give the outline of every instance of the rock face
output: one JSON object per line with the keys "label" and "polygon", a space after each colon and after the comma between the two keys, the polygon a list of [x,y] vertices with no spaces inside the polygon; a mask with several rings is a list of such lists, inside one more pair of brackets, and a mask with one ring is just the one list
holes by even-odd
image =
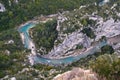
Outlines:
{"label": "rock face", "polygon": [[73,32],[72,34],[68,35],[62,43],[55,47],[54,46],[54,50],[53,48],[49,54],[51,54],[48,56],[53,55],[51,57],[55,56],[56,57],[63,54],[67,52],[68,50],[73,49],[74,46],[80,43],[82,43],[82,42],[84,38],[83,39],[83,34],[78,32]]}
{"label": "rock face", "polygon": [[55,79],[52,80],[98,80],[96,76],[93,72],[89,70],[85,70],[80,68],[74,68],[73,70],[65,72],[66,73],[60,74],[53,78]]}
{"label": "rock face", "polygon": [[6,10],[3,4],[0,3],[0,12],[4,12]]}

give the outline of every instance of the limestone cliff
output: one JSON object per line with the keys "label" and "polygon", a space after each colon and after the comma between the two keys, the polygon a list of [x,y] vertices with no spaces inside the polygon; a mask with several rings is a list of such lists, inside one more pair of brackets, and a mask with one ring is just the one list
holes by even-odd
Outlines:
{"label": "limestone cliff", "polygon": [[90,70],[86,70],[79,68],[74,68],[70,71],[68,71],[62,74],[60,74],[53,78],[55,79],[52,80],[98,80],[95,74],[96,73],[94,73]]}

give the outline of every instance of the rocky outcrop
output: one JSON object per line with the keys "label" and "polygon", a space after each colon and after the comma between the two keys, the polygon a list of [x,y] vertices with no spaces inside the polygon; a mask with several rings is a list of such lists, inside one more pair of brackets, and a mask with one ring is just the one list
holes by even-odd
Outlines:
{"label": "rocky outcrop", "polygon": [[75,68],[70,71],[68,71],[62,74],[60,74],[53,78],[55,79],[52,80],[98,80],[98,79],[94,73],[90,70],[86,70],[79,68]]}
{"label": "rocky outcrop", "polygon": [[3,4],[1,2],[0,4],[0,12],[4,12],[6,10]]}

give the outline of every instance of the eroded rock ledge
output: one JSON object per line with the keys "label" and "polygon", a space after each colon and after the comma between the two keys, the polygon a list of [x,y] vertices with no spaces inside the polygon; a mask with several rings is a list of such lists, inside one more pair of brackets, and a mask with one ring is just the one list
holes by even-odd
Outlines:
{"label": "eroded rock ledge", "polygon": [[52,80],[98,80],[98,79],[95,73],[94,73],[90,70],[86,70],[79,68],[74,68],[70,71],[68,71],[62,74],[60,74],[53,78],[55,79]]}

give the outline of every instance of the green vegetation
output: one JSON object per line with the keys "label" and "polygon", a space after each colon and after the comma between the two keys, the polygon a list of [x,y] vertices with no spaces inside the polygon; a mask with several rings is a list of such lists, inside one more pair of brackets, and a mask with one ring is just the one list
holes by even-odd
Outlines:
{"label": "green vegetation", "polygon": [[[95,53],[94,55],[90,55],[85,58],[83,58],[76,62],[72,63],[67,66],[58,66],[56,67],[47,65],[37,64],[33,66],[30,66],[27,61],[28,57],[26,60],[26,55],[28,55],[29,51],[24,49],[24,45],[23,47],[18,31],[13,29],[14,27],[18,25],[35,17],[35,16],[52,14],[55,13],[62,11],[68,10],[72,10],[79,7],[81,5],[94,3],[92,2],[97,1],[99,0],[19,0],[19,4],[15,4],[13,1],[15,0],[9,0],[13,2],[11,6],[8,5],[8,0],[1,0],[0,2],[5,4],[5,6],[7,10],[6,12],[0,13],[0,78],[1,78],[7,75],[10,75],[10,77],[15,76],[17,80],[33,80],[38,77],[40,80],[44,80],[44,78],[40,78],[39,75],[44,76],[46,80],[51,80],[54,76],[58,74],[69,70],[73,68],[74,67],[78,67],[87,68],[91,67],[95,72],[99,74],[101,78],[105,77],[108,80],[119,80],[120,78],[120,60],[117,56],[113,55],[114,51],[112,47],[108,45],[102,47],[100,52]],[[116,10],[120,13],[119,3],[118,4],[113,11],[110,9],[113,4],[113,3],[109,3],[104,6],[100,7],[97,4],[96,6],[93,4],[88,6],[81,9],[77,9],[66,14],[65,15],[68,19],[68,20],[60,24],[62,25],[62,31],[60,32],[66,33],[70,33],[75,31],[81,28],[81,27],[85,28],[81,31],[91,38],[95,38],[95,35],[91,28],[89,28],[89,26],[94,28],[96,23],[95,21],[91,20],[87,17],[83,18],[84,14],[91,14],[94,12],[99,12],[94,14],[101,16],[105,20],[109,19],[110,16],[114,18],[116,22],[119,18],[114,12],[114,10]],[[51,21],[46,22],[48,23],[41,23],[39,24],[31,30],[31,37],[34,41],[36,46],[39,50],[39,48],[45,49],[42,51],[38,51],[41,53],[46,54],[53,48],[54,44],[55,41],[58,35],[58,33],[56,30],[57,23],[55,19]],[[29,68],[29,71],[25,71],[24,73],[18,73],[18,72],[23,70],[23,68]],[[77,45],[76,49],[80,49],[84,46],[80,45]],[[103,35],[102,40],[106,40],[105,35],[104,37]],[[107,15],[106,10],[110,10],[108,14]],[[120,2],[120,1],[115,0],[117,1],[115,3],[119,2]],[[9,43],[12,39],[13,42]],[[38,72],[34,70],[34,69],[38,70]]]}
{"label": "green vegetation", "polygon": [[11,30],[2,31],[4,32],[0,33],[0,52],[4,52],[6,50],[10,51],[11,53],[14,52],[21,51],[25,48],[24,47],[21,40],[20,36],[17,30],[13,29],[9,29]]}
{"label": "green vegetation", "polygon": [[[17,73],[20,71],[24,68],[28,67],[29,65],[24,66],[23,64],[26,63],[24,59],[27,57],[24,55],[28,54],[26,53],[21,50],[13,50],[13,52],[9,55],[4,52],[2,53],[0,53],[0,78],[4,77],[6,75],[14,75],[18,80],[20,79],[24,79],[22,80],[26,79],[33,80],[36,76],[37,78],[39,73],[41,75],[47,78],[46,79],[50,80],[55,76],[58,74],[62,73],[71,69],[74,67],[90,68],[89,67],[89,61],[93,61],[95,60],[96,62],[96,57],[97,57],[103,53],[104,53],[104,51],[100,53],[100,52],[93,55],[87,56],[86,58],[82,58],[82,59],[67,66],[66,67],[62,66],[53,67],[53,66],[38,64],[33,66],[32,68],[39,70],[39,72],[33,71],[35,70],[30,70],[26,72],[19,74]],[[54,21],[50,21],[44,24],[40,24],[31,30],[34,30],[32,31],[39,30],[35,32],[39,32],[41,33],[39,38],[44,36],[42,36],[43,33],[47,35],[47,33],[46,34],[45,30],[49,30],[47,32],[53,32],[56,26],[56,20],[52,20]],[[8,39],[9,40],[13,39],[14,41],[14,46],[16,43],[16,41],[18,45],[22,44],[19,38],[19,35],[16,34],[18,33],[16,32],[12,32],[15,30],[12,30],[10,31],[5,32],[1,33],[1,36],[3,38],[7,36],[7,37],[9,38],[5,39],[4,40],[5,43]],[[114,70],[115,72],[120,70],[117,70],[120,68],[115,67]],[[119,76],[117,76],[119,72],[117,72],[117,74],[115,73],[114,75],[118,77]],[[51,74],[50,75],[52,69],[54,72]],[[108,49],[105,50],[108,51],[112,48]],[[10,34],[12,37],[8,37]],[[41,77],[41,80],[43,79],[43,80],[45,79]],[[1,42],[2,46],[4,43]],[[8,49],[11,51],[12,48]],[[52,27],[51,29],[47,29],[51,27]],[[6,33],[6,35],[2,35],[4,33],[4,34]],[[48,38],[51,36],[47,36]],[[116,63],[113,65],[117,65]],[[8,32],[10,33],[7,34],[7,32]],[[17,35],[18,36],[18,38],[16,37]],[[38,38],[37,36],[36,40]],[[52,29],[53,31],[50,30]],[[18,41],[16,40],[19,39]],[[116,77],[115,79],[117,80]],[[8,43],[7,45],[9,45]],[[2,42],[2,39],[1,40]]]}
{"label": "green vegetation", "polygon": [[[94,15],[93,17],[97,15],[103,18],[104,22],[105,21],[111,18],[112,17],[115,21],[120,20],[120,17],[115,13],[113,12],[117,11],[120,12],[119,6],[119,2],[118,0],[115,0],[111,1],[112,2],[106,4],[103,6],[99,6],[94,4],[86,5],[86,7],[83,7],[79,9],[75,9],[74,11],[70,11],[69,13],[64,14],[65,18],[66,16],[68,20],[64,21],[66,22],[61,23],[61,31],[63,31],[63,33],[71,33],[81,28],[82,27],[84,27],[85,28],[90,26],[91,27],[94,29],[100,24],[96,24],[96,21],[89,19],[89,15],[94,14]],[[110,8],[112,7],[115,2],[118,6],[117,6],[113,9]],[[96,0],[98,4],[101,0]],[[91,37],[95,37],[95,36],[90,33],[90,35],[92,35]]]}
{"label": "green vegetation", "polygon": [[32,33],[33,39],[37,47],[38,48],[44,47],[42,48],[46,49],[44,50],[47,51],[46,53],[44,52],[45,55],[48,51],[49,51],[53,48],[54,44],[55,39],[56,40],[58,33],[56,29],[57,25],[57,21],[55,20],[51,20],[53,21],[49,21],[45,23],[41,23],[37,25],[37,26],[32,29]]}
{"label": "green vegetation", "polygon": [[18,73],[18,71],[22,70],[23,66],[24,68],[23,63],[25,63],[24,60],[26,56],[25,57],[26,53],[25,53],[21,51],[22,52],[15,52],[8,55],[4,53],[0,53],[0,78],[1,78],[7,75],[13,75],[17,73]]}
{"label": "green vegetation", "polygon": [[96,36],[92,30],[92,29],[88,27],[89,28],[85,28],[81,31],[89,37],[93,39],[96,37]]}
{"label": "green vegetation", "polygon": [[90,26],[88,25],[92,26],[95,26],[96,21],[92,20],[89,19],[89,18],[85,18],[81,20],[81,24],[85,27]]}
{"label": "green vegetation", "polygon": [[111,47],[113,46],[107,45],[103,46],[101,49],[102,53],[105,53],[110,54],[114,53],[114,49]]}
{"label": "green vegetation", "polygon": [[72,10],[76,8],[79,8],[80,5],[93,3],[93,1],[97,1],[95,0],[86,0],[88,1],[84,0],[33,0],[35,1],[31,0],[19,0],[19,3],[17,4],[13,1],[15,0],[10,0],[12,4],[13,5],[9,6],[9,1],[7,0],[1,0],[0,2],[4,4],[7,10],[8,11],[6,11],[2,13],[0,13],[0,31],[2,31],[8,29],[13,28],[18,25],[35,17],[36,16],[38,16],[42,14],[46,15],[56,13],[60,10],[62,9],[65,10]]}
{"label": "green vegetation", "polygon": [[[25,50],[23,45],[22,44],[18,31],[13,29],[9,29],[11,30],[7,30],[0,33],[0,78],[4,77],[4,76],[17,73],[18,71],[22,69],[22,65],[26,56],[25,57],[26,53],[22,52]],[[9,42],[10,41],[12,42]]]}
{"label": "green vegetation", "polygon": [[77,44],[76,49],[83,49],[83,45],[78,45]]}
{"label": "green vegetation", "polygon": [[[85,58],[83,58],[67,66],[66,68],[72,68],[73,66],[76,67],[87,68],[88,69],[90,67],[89,62],[91,61],[95,61],[97,57],[101,56],[102,55],[107,54],[109,55],[115,52],[111,50],[113,50],[113,48],[111,46],[107,45],[105,46],[104,47],[104,48],[108,48],[104,51],[103,52],[103,47],[101,48],[101,52],[97,52],[92,55],[89,55]],[[110,53],[105,53],[108,52],[111,51]],[[112,48],[109,48],[110,47]]]}
{"label": "green vegetation", "polygon": [[105,77],[106,79],[107,80],[120,80],[120,59],[117,57],[119,56],[106,54],[105,55],[99,56],[96,60],[91,62],[91,68],[101,76],[99,77]]}
{"label": "green vegetation", "polygon": [[[53,77],[58,74],[65,72],[72,69],[73,67],[77,67],[86,68],[87,69],[91,67],[91,61],[95,63],[94,64],[96,63],[97,65],[96,58],[98,58],[102,55],[100,54],[103,54],[111,56],[110,54],[106,54],[103,52],[96,52],[95,54],[87,56],[86,58],[83,58],[77,61],[66,66],[62,65],[60,66],[56,66],[42,65],[40,64],[34,65],[34,68],[40,70],[40,71],[44,70],[44,73],[43,73],[45,77],[45,73],[47,76],[46,77],[50,76],[49,75],[49,71],[53,69],[56,71],[57,71],[57,73],[53,73],[53,75],[51,75],[51,80],[52,78]],[[119,72],[119,70],[120,68],[118,68],[116,67],[118,66],[114,67],[118,69],[114,70]],[[114,55],[116,57],[113,59],[118,59],[118,57]],[[118,79],[114,78],[117,80],[120,80]],[[109,51],[109,49],[106,50]],[[106,61],[108,59],[107,57]],[[101,67],[103,66],[101,65],[100,65]],[[100,64],[99,62],[98,64]],[[116,63],[115,65],[117,65]],[[96,68],[97,70],[97,67]],[[118,74],[117,75],[118,77]]]}

